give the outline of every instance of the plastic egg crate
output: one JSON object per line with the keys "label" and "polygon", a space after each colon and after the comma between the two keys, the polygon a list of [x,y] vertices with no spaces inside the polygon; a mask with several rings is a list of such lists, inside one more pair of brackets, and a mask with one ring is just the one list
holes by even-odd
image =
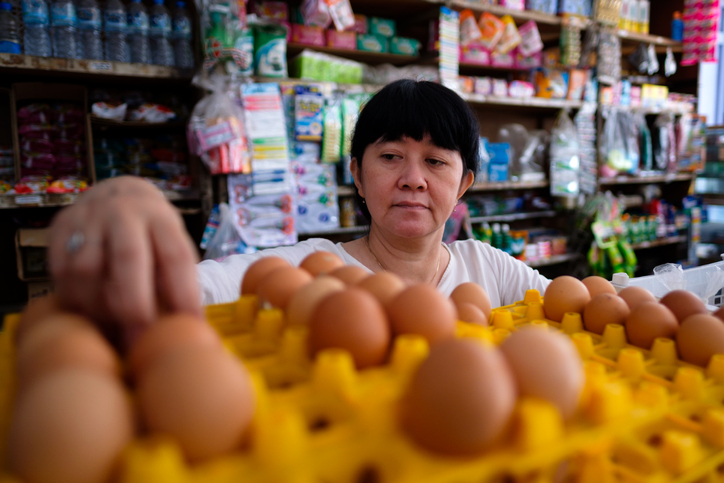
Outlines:
{"label": "plastic egg crate", "polygon": [[[585,362],[586,384],[576,418],[564,424],[556,408],[543,401],[520,397],[504,440],[476,458],[443,457],[423,450],[398,429],[397,403],[415,369],[428,353],[426,340],[416,336],[396,337],[387,365],[357,372],[350,356],[342,350],[323,351],[312,361],[306,353],[306,328],[286,327],[282,311],[275,309],[256,311],[256,297],[242,297],[238,302],[207,307],[208,321],[222,334],[226,348],[238,356],[252,372],[256,391],[257,407],[249,446],[227,456],[189,467],[175,443],[160,437],[140,437],[130,445],[123,457],[118,483],[275,482],[311,483],[426,482],[442,483],[519,482],[613,482],[724,481],[724,357],[715,357],[707,370],[679,362],[672,341],[658,340],[651,352],[626,345],[623,327],[609,326],[603,337],[583,331],[579,314],[568,314],[561,324],[545,319],[538,291],[530,290],[524,301],[492,311],[490,328],[458,323],[457,337],[477,339],[484,344],[498,344],[514,329],[525,324],[542,324],[570,335]],[[12,329],[0,334],[0,431],[7,432],[12,394]],[[0,477],[0,483],[10,483],[16,480]],[[6,318],[6,327],[14,325]]]}

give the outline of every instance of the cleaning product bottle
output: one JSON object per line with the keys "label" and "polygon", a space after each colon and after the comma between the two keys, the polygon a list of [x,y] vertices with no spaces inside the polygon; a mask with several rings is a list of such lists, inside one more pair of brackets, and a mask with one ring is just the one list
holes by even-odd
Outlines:
{"label": "cleaning product bottle", "polygon": [[510,227],[507,223],[502,226],[501,245],[502,243],[501,249],[508,254],[512,254],[512,237],[510,233]]}
{"label": "cleaning product bottle", "polygon": [[650,18],[650,4],[649,0],[639,0],[638,5],[639,31],[641,33],[645,34],[649,34]]}
{"label": "cleaning product bottle", "polygon": [[671,36],[673,40],[681,42],[682,40],[683,42],[684,24],[681,12],[676,10],[673,15]]}
{"label": "cleaning product bottle", "polygon": [[499,223],[494,223],[492,226],[491,245],[496,248],[502,248],[502,238],[501,227]]}

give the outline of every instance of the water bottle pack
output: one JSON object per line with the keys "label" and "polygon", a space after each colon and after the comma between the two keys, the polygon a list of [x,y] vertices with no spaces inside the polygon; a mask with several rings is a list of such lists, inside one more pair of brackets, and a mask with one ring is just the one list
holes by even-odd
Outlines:
{"label": "water bottle pack", "polygon": [[174,66],[174,54],[169,39],[172,30],[171,21],[168,11],[164,5],[162,0],[154,0],[149,21],[149,35],[151,39],[151,45],[152,63],[159,65],[170,66]]}
{"label": "water bottle pack", "polygon": [[10,3],[0,2],[0,53],[21,54],[21,48],[19,35],[18,22],[12,11],[12,6]]}
{"label": "water bottle pack", "polygon": [[104,26],[106,33],[106,60],[121,62],[130,62],[130,53],[126,38],[127,26],[127,19],[125,7],[120,0],[108,0],[104,14]]}
{"label": "water bottle pack", "polygon": [[147,9],[140,0],[132,0],[128,10],[128,39],[130,50],[131,62],[138,63],[149,64],[151,58],[149,40],[148,36],[149,30],[149,19]]}
{"label": "water bottle pack", "polygon": [[22,14],[25,27],[24,44],[25,54],[33,56],[51,57],[51,43],[49,31],[49,16],[47,3],[43,0],[23,0],[22,5]]}
{"label": "water bottle pack", "polygon": [[86,59],[99,60],[103,60],[103,45],[101,37],[101,30],[102,24],[100,8],[95,0],[80,0],[76,8],[78,36],[79,40],[78,45],[79,57]]}
{"label": "water bottle pack", "polygon": [[68,58],[73,59],[77,58],[76,15],[75,6],[71,0],[56,0],[51,4],[50,15],[52,33],[53,55],[59,58]]}
{"label": "water bottle pack", "polygon": [[176,66],[180,68],[194,68],[194,61],[193,52],[191,46],[191,23],[185,8],[185,2],[178,0],[176,10],[172,22],[172,34]]}

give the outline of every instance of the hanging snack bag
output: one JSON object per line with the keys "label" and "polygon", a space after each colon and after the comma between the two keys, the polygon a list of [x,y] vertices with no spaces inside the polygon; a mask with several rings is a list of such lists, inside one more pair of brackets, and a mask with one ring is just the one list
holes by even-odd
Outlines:
{"label": "hanging snack bag", "polygon": [[343,123],[342,114],[342,102],[340,98],[330,98],[326,100],[326,105],[324,111],[324,116],[323,137],[321,159],[323,163],[337,163],[340,159],[343,139],[342,138]]}
{"label": "hanging snack bag", "polygon": [[502,18],[502,20],[505,26],[503,34],[495,48],[500,53],[506,54],[518,46],[522,40],[520,33],[519,33],[514,20],[511,16],[507,15]]}
{"label": "hanging snack bag", "polygon": [[534,21],[530,21],[522,25],[518,31],[522,39],[519,46],[518,46],[520,53],[527,57],[543,50],[544,46],[537,25]]}
{"label": "hanging snack bag", "polygon": [[466,46],[482,37],[482,33],[475,19],[473,12],[467,8],[460,13],[460,43],[462,46]]}
{"label": "hanging snack bag", "polygon": [[325,0],[336,29],[338,31],[344,31],[355,25],[355,17],[349,0]]}
{"label": "hanging snack bag", "polygon": [[491,50],[496,47],[503,35],[506,25],[503,21],[494,15],[484,11],[478,22],[481,33],[480,42],[483,46],[489,50]]}
{"label": "hanging snack bag", "polygon": [[287,78],[286,45],[286,41],[287,31],[285,26],[273,24],[267,25],[258,25],[254,26],[254,47],[255,51],[254,58],[256,69],[256,74],[259,76],[281,78]]}
{"label": "hanging snack bag", "polygon": [[305,25],[316,26],[327,28],[332,22],[332,18],[327,3],[323,0],[305,0],[300,7],[300,11]]}

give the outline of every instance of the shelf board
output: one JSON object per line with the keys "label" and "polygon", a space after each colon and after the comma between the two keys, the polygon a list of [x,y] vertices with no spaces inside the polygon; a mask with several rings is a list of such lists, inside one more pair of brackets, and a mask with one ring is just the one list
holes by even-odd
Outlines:
{"label": "shelf board", "polygon": [[693,179],[694,175],[687,173],[677,173],[677,174],[643,176],[634,177],[620,176],[609,178],[599,178],[598,186],[626,185],[629,184],[666,183],[677,181],[689,181]]}
{"label": "shelf board", "polygon": [[126,78],[169,79],[190,80],[192,76],[192,71],[186,72],[175,68],[155,65],[89,60],[83,60],[39,57],[4,53],[0,53],[0,72],[7,71],[25,72],[30,74],[47,73],[63,73],[75,76],[113,76]]}
{"label": "shelf board", "polygon": [[[0,209],[42,208],[59,208],[71,205],[77,200],[79,193],[57,194],[52,194],[42,193],[40,194],[10,195],[0,195]],[[168,201],[172,202],[195,201],[199,201],[199,193],[193,189],[186,192],[168,191],[162,191]],[[195,214],[200,212],[200,209],[194,208],[179,208],[182,214]]]}
{"label": "shelf board", "polygon": [[540,188],[545,188],[551,186],[547,180],[543,180],[541,181],[529,181],[507,182],[482,182],[476,183],[468,190],[469,192],[492,191],[519,190],[535,189]]}
{"label": "shelf board", "polygon": [[367,51],[340,49],[323,46],[312,46],[290,42],[287,46],[287,53],[292,56],[296,56],[304,50],[310,50],[346,58],[351,60],[374,65],[388,63],[395,65],[407,64],[421,60],[419,56],[415,56],[387,53],[365,52]]}
{"label": "shelf board", "polygon": [[504,97],[486,96],[479,94],[463,94],[462,97],[469,103],[475,105],[491,105],[543,109],[564,109],[566,108],[577,109],[583,106],[583,101],[578,101],[562,99],[548,99],[535,97],[529,98],[512,98]]}
{"label": "shelf board", "polygon": [[319,232],[310,232],[304,233],[300,232],[298,235],[302,237],[308,238],[315,237],[321,237],[333,235],[339,235],[350,234],[363,233],[370,229],[368,225],[361,225],[363,226],[341,227]]}
{"label": "shelf board", "polygon": [[496,222],[511,222],[521,220],[540,218],[550,218],[556,216],[557,212],[553,210],[546,211],[522,213],[515,213],[495,215],[472,217],[470,218],[471,223]]}
{"label": "shelf board", "polygon": [[640,43],[653,44],[657,46],[667,47],[671,47],[680,51],[683,50],[683,44],[670,38],[654,35],[640,33],[623,30],[619,30],[617,33],[619,38],[623,41],[628,41]]}
{"label": "shelf board", "polygon": [[556,25],[561,25],[561,17],[531,10],[515,10],[495,5],[488,5],[482,4],[478,1],[466,0],[451,0],[439,3],[445,3],[452,8],[461,9],[469,9],[477,13],[484,12],[488,12],[499,17],[509,15],[513,18],[518,21],[524,22],[532,20],[539,24]]}
{"label": "shelf board", "polygon": [[685,242],[689,239],[685,236],[675,236],[653,241],[632,244],[632,248],[635,250],[638,250],[656,247],[676,244]]}
{"label": "shelf board", "polygon": [[556,255],[549,257],[536,260],[526,260],[525,263],[532,268],[536,268],[541,267],[554,265],[563,263],[577,259],[579,256],[578,254],[570,253],[565,253],[567,254]]}
{"label": "shelf board", "polygon": [[469,71],[490,72],[527,72],[536,69],[533,67],[522,68],[518,67],[503,67],[488,65],[484,65],[472,63],[459,62],[459,70],[469,72]]}
{"label": "shelf board", "polygon": [[91,116],[91,124],[95,126],[104,127],[122,128],[165,129],[163,128],[169,129],[185,127],[187,122],[183,121],[171,121],[163,123],[154,123],[135,121],[118,121]]}

